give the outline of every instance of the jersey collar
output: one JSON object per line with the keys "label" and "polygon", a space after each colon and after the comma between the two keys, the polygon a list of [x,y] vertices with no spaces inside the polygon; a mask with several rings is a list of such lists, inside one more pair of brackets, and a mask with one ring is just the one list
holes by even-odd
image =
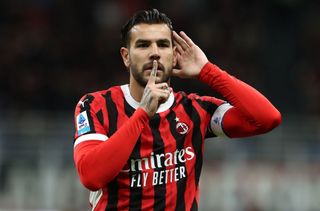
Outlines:
{"label": "jersey collar", "polygon": [[[129,105],[135,109],[137,109],[139,107],[140,103],[135,100],[131,95],[130,93],[129,86],[130,85],[126,84],[121,86],[121,89],[124,95],[125,99]],[[167,110],[173,105],[174,101],[174,96],[172,92],[171,92],[169,97],[167,101],[161,104],[160,105],[157,111],[157,113],[163,112]]]}

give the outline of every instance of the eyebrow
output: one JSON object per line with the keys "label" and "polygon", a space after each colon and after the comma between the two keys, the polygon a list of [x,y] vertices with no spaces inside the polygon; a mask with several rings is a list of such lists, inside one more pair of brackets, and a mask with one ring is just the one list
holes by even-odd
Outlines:
{"label": "eyebrow", "polygon": [[135,43],[135,44],[144,43],[149,43],[152,41],[148,40],[138,39]]}
{"label": "eyebrow", "polygon": [[[168,39],[160,39],[155,42],[160,43],[170,44],[172,42]],[[151,41],[150,40],[138,39],[135,43],[135,44],[146,43],[151,43]]]}
{"label": "eyebrow", "polygon": [[157,41],[157,43],[161,43],[170,45],[171,43],[171,41],[167,39],[161,39]]}

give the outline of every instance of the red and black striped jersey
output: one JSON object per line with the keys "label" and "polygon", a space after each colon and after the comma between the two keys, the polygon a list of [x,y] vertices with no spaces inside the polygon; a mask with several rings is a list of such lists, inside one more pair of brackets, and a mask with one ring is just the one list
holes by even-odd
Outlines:
{"label": "red and black striped jersey", "polygon": [[226,135],[230,137],[240,137],[261,134],[269,131],[280,124],[281,116],[279,112],[263,95],[253,88],[223,71],[211,63],[207,63],[200,73],[199,79],[220,93],[230,104],[222,100],[207,96],[199,96],[195,94],[172,93],[166,102],[160,105],[156,114],[150,119],[147,114],[131,96],[128,85],[111,87],[110,89],[85,95],[79,102],[75,111],[75,121],[76,129],[74,147],[74,158],[81,182],[91,191],[90,200],[93,210],[117,210],[121,211],[134,210],[162,210],[169,211],[174,210],[181,211],[198,210],[199,194],[199,180],[202,166],[205,137],[210,137]]}
{"label": "red and black striped jersey", "polygon": [[[108,210],[197,210],[199,189],[199,181],[202,165],[205,136],[215,136],[211,129],[207,130],[212,116],[219,106],[223,105],[224,101],[211,97],[203,97],[193,94],[187,95],[180,92],[171,95],[167,101],[161,105],[156,113],[142,131],[126,164],[113,181],[97,192],[92,194],[92,202],[93,206]],[[75,136],[75,146],[81,142],[100,139],[92,136],[110,137],[131,117],[139,105],[131,96],[127,85],[113,87],[107,90],[86,95],[80,101],[76,110],[76,120],[77,130]],[[125,140],[118,140],[123,142],[123,147],[127,146]]]}

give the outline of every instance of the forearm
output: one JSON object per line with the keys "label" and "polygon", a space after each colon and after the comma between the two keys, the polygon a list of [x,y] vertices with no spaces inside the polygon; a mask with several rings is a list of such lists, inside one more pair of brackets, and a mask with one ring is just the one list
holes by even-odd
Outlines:
{"label": "forearm", "polygon": [[[266,132],[272,129],[280,124],[281,118],[280,112],[270,103],[268,99],[255,89],[249,85],[241,81],[230,75],[226,72],[221,70],[218,66],[208,62],[202,69],[199,75],[200,80],[206,83],[212,88],[218,92],[230,103],[234,106],[233,112],[227,112],[223,123],[227,131],[228,135],[233,136],[240,136],[238,135],[232,135],[232,129],[234,124],[229,122],[234,120],[234,115],[238,115],[237,118],[242,118],[251,125],[249,135],[253,135]],[[233,125],[232,127],[228,128],[229,125]],[[254,132],[252,126],[254,126]]]}
{"label": "forearm", "polygon": [[81,143],[76,146],[74,150],[74,159],[81,182],[89,189],[94,190],[101,188],[114,179],[119,173],[126,163],[144,127],[149,120],[147,113],[141,109],[138,109],[126,123],[110,137],[104,142],[92,140]]}

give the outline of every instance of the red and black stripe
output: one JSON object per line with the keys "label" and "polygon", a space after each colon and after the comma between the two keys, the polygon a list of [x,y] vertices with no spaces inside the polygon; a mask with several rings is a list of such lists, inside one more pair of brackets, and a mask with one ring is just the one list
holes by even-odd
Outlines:
{"label": "red and black stripe", "polygon": [[195,174],[195,180],[196,188],[198,185],[202,167],[203,160],[203,156],[202,149],[203,141],[201,131],[201,127],[200,129],[201,123],[199,114],[197,111],[194,107],[191,100],[187,98],[182,99],[182,104],[185,111],[191,120],[193,124],[192,143],[193,148],[195,152],[196,157]]}
{"label": "red and black stripe", "polygon": [[[217,108],[219,106],[209,101],[205,101],[198,99],[196,101],[200,107],[212,116]],[[210,127],[208,127],[208,129],[205,135],[205,138],[209,138],[216,137],[216,136],[212,131]]]}
{"label": "red and black stripe", "polygon": [[104,119],[102,109],[100,109],[96,114],[96,116],[98,120],[101,125],[104,125]]}
{"label": "red and black stripe", "polygon": [[[134,187],[130,187],[130,192],[129,207],[129,211],[137,211],[141,210],[142,200],[142,187],[132,186]],[[141,159],[140,146],[141,148],[141,140],[139,136],[139,139],[136,144],[134,148],[130,157],[136,159]],[[133,114],[135,111],[134,107],[133,109],[124,99],[124,111],[127,117],[130,118]],[[132,172],[130,168],[129,176],[130,180],[130,183],[128,184],[131,184],[132,175],[135,174],[137,174],[137,172]],[[129,158],[127,165],[130,166],[131,164]]]}
{"label": "red and black stripe", "polygon": [[[166,117],[168,121],[170,124],[170,131],[172,135],[176,141],[176,149],[180,151],[184,148],[185,136],[180,134],[176,131],[176,120],[175,122],[176,117],[176,113],[173,111],[166,116]],[[185,200],[184,195],[186,188],[186,179],[188,178],[183,178],[176,182],[177,190],[176,202],[176,206],[175,210],[178,211],[185,211]],[[176,169],[182,166],[186,167],[184,163],[178,163],[178,165],[176,165]],[[186,175],[188,174],[186,171]]]}
{"label": "red and black stripe", "polygon": [[[109,128],[108,135],[109,137],[113,135],[117,129],[118,113],[118,111],[116,105],[113,100],[111,96],[111,91],[109,91],[105,94],[104,98],[105,96],[106,105],[108,113],[108,118]],[[117,210],[118,196],[118,183],[116,178],[108,184],[108,202],[107,206],[105,210],[108,211],[115,211]]]}
{"label": "red and black stripe", "polygon": [[[165,146],[160,134],[159,130],[160,122],[160,116],[161,115],[157,114],[150,120],[149,126],[150,126],[153,138],[153,152],[156,154],[165,154]],[[166,185],[164,182],[163,184],[159,184],[155,186],[154,187],[154,210],[159,211],[164,211],[166,206]],[[164,157],[161,157],[161,166],[163,167],[155,169],[155,171],[164,171],[166,170],[166,166],[164,164]]]}
{"label": "red and black stripe", "polygon": [[[136,211],[141,210],[142,202],[142,187],[134,186],[132,187],[130,187],[130,192],[129,207],[129,211]],[[137,159],[141,159],[140,149],[141,145],[141,140],[139,136],[139,139],[132,152],[131,157],[132,158]],[[129,173],[130,177],[130,185],[133,174],[137,175],[138,173],[141,179],[142,173],[140,172],[131,172],[131,168]],[[128,164],[129,167],[131,164],[129,159]]]}

